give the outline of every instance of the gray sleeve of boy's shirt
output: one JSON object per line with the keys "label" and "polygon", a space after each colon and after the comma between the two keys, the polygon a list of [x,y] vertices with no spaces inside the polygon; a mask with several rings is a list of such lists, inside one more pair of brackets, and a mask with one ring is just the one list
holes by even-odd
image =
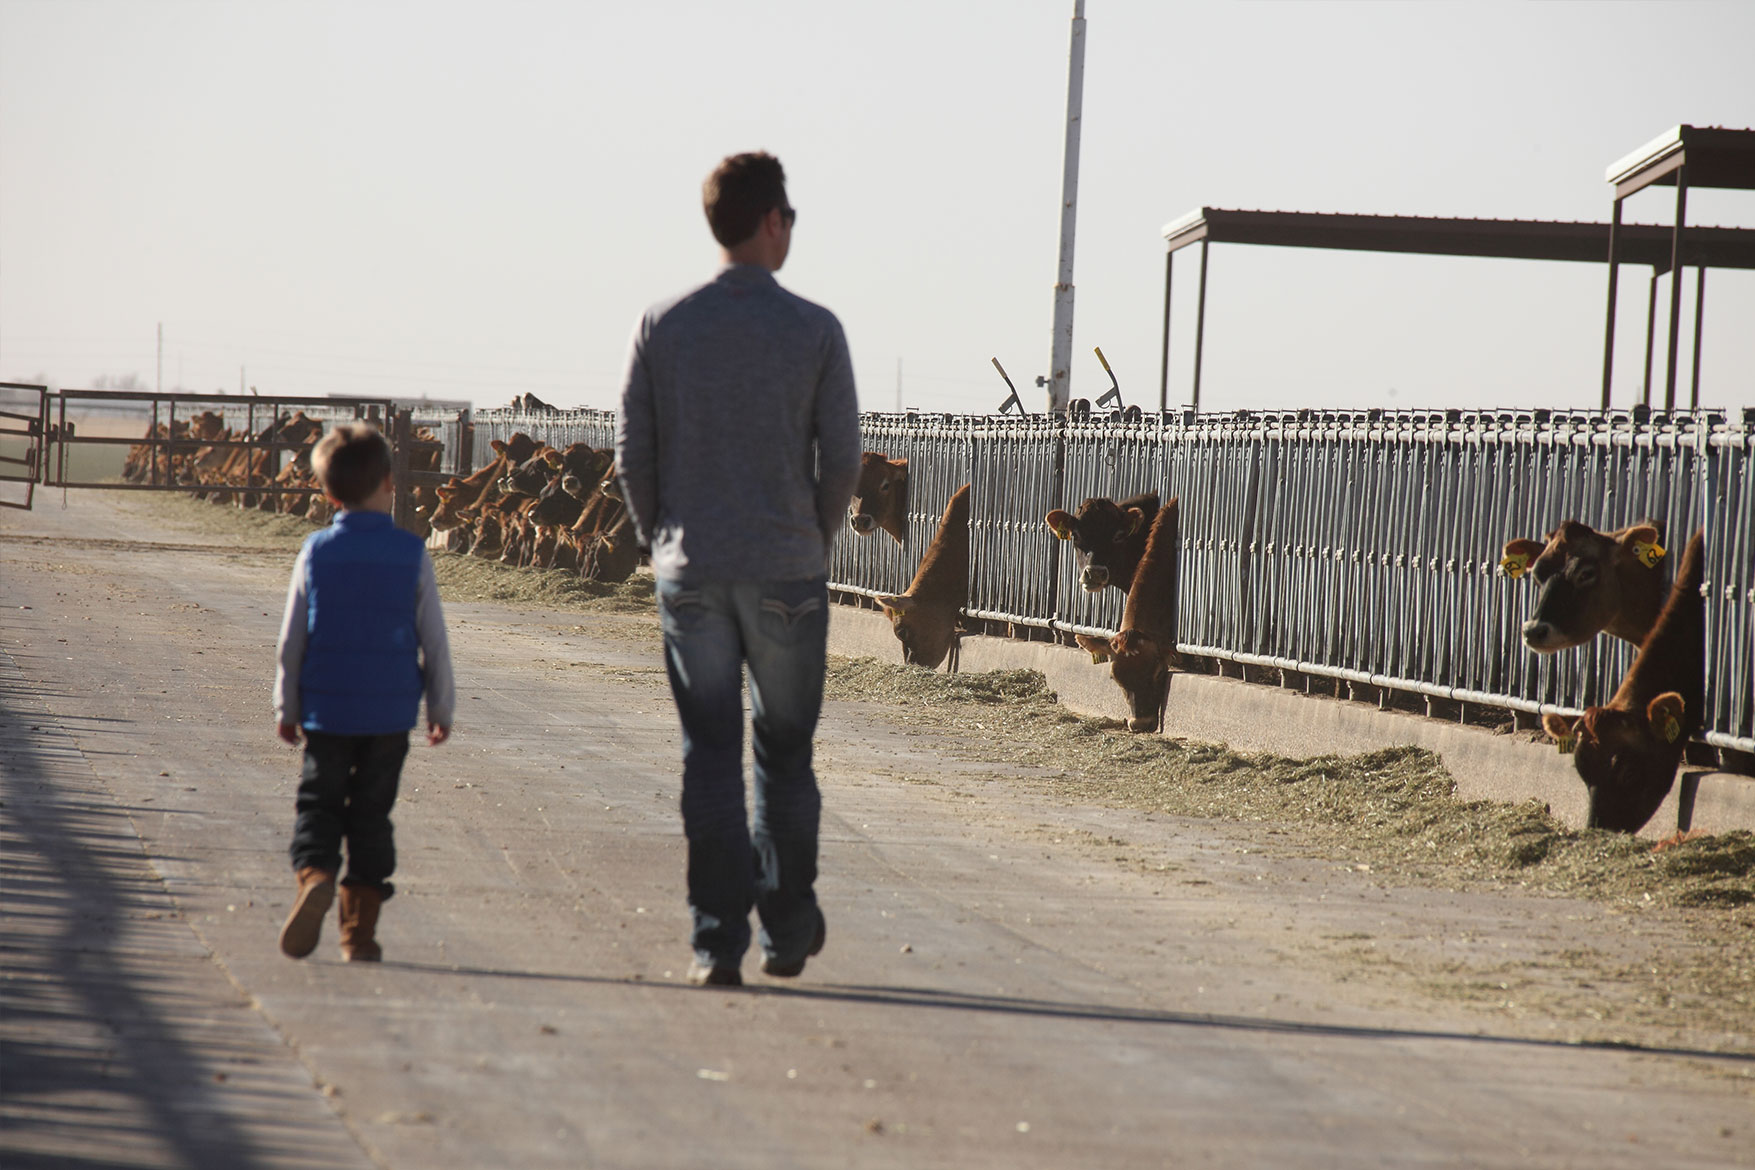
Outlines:
{"label": "gray sleeve of boy's shirt", "polygon": [[447,633],[431,555],[423,551],[416,606],[417,632],[423,656],[427,723],[449,728],[454,725],[455,689]]}
{"label": "gray sleeve of boy's shirt", "polygon": [[306,647],[308,620],[307,568],[308,562],[307,550],[301,549],[293,569],[277,649],[277,667],[273,701],[277,723],[297,726],[302,718],[299,690],[302,661]]}

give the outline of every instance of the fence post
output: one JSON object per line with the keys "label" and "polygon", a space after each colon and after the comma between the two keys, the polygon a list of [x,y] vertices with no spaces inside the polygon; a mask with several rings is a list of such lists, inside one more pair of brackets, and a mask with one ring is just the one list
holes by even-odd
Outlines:
{"label": "fence post", "polygon": [[412,435],[411,414],[409,410],[397,410],[391,417],[392,472],[394,492],[393,519],[399,526],[412,531],[413,510],[414,504],[411,477],[410,443]]}

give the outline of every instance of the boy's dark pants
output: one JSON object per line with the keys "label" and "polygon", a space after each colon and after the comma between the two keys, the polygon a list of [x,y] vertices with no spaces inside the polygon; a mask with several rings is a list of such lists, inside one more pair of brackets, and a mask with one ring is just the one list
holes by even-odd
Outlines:
{"label": "boy's dark pants", "polygon": [[307,729],[303,768],[296,800],[297,815],[290,852],[295,871],[308,866],[339,873],[344,839],[347,847],[347,872],[342,884],[376,886],[386,898],[393,891],[388,880],[395,868],[393,829],[389,814],[397,796],[400,772],[409,748],[408,732],[380,735],[334,735]]}

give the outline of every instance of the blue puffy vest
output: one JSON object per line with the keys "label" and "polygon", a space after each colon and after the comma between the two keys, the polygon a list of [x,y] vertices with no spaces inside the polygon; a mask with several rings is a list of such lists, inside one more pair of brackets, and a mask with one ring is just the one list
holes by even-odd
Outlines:
{"label": "blue puffy vest", "polygon": [[304,728],[333,734],[370,735],[404,732],[416,726],[424,687],[416,619],[416,605],[424,548],[418,537],[395,526],[391,515],[370,511],[339,513],[331,525],[307,539],[307,643],[300,675],[300,701]]}

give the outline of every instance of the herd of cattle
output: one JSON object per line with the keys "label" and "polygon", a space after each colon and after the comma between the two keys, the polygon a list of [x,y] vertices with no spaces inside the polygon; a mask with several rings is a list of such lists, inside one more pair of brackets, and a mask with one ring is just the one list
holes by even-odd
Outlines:
{"label": "herd of cattle", "polygon": [[[639,551],[616,487],[611,454],[577,442],[560,451],[520,433],[505,441],[493,440],[494,460],[467,477],[452,477],[446,484],[415,487],[412,526],[423,538],[442,531],[446,549],[513,565],[576,571],[585,579],[624,582],[638,565]],[[253,434],[231,432],[220,414],[206,410],[190,420],[158,425],[128,453],[123,477],[130,482],[187,486],[198,498],[304,517],[316,524],[326,524],[334,511],[313,477],[309,458],[324,425],[300,411]],[[440,452],[430,433],[417,429],[410,459],[414,471],[437,471]],[[283,467],[274,468],[276,448],[293,453]]]}
{"label": "herd of cattle", "polygon": [[[1640,649],[1611,701],[1571,719],[1550,711],[1543,718],[1544,731],[1572,760],[1588,791],[1587,825],[1634,833],[1650,819],[1672,787],[1688,742],[1701,731],[1705,684],[1703,533],[1697,530],[1688,541],[1673,582],[1664,581],[1662,531],[1649,522],[1606,533],[1570,519],[1539,540],[1519,538],[1505,544],[1500,565],[1508,577],[1531,577],[1539,588],[1534,613],[1521,629],[1525,646],[1544,655],[1584,644],[1601,633],[1627,640]],[[1088,498],[1074,514],[1056,508],[1044,518],[1049,530],[1075,548],[1084,590],[1123,589],[1127,598],[1119,631],[1111,637],[1076,636],[1095,663],[1107,663],[1129,706],[1128,729],[1146,733],[1159,729],[1175,664],[1180,534],[1179,500],[1146,493],[1124,499]],[[955,648],[957,612],[967,604],[969,484],[955,492],[909,587],[902,595],[879,597],[909,662],[934,668]],[[882,531],[901,541],[907,494],[906,462],[867,452],[852,510],[852,528],[863,535]]]}
{"label": "herd of cattle", "polygon": [[[1538,588],[1535,610],[1521,631],[1532,652],[1551,654],[1608,634],[1640,647],[1612,700],[1573,719],[1548,712],[1542,726],[1563,752],[1569,752],[1589,794],[1588,825],[1634,833],[1646,823],[1670,790],[1688,742],[1701,730],[1704,696],[1703,534],[1689,539],[1673,582],[1665,583],[1663,533],[1649,522],[1606,533],[1570,519],[1539,540],[1516,538],[1505,544],[1501,566],[1508,577],[1532,577]],[[590,580],[624,582],[639,564],[640,550],[617,486],[612,452],[577,442],[558,450],[520,432],[491,444],[495,459],[469,476],[417,489],[414,512],[419,533],[440,532],[447,550],[513,565],[570,571]],[[1175,664],[1180,561],[1179,500],[1148,492],[1122,499],[1088,498],[1074,514],[1057,508],[1044,518],[1053,535],[1073,544],[1084,590],[1122,589],[1126,597],[1121,627],[1112,637],[1076,636],[1095,663],[1107,663],[1127,702],[1131,732],[1159,729]],[[208,411],[170,431],[161,425],[149,438],[175,441],[141,444],[131,449],[124,474],[130,481],[186,484],[200,497],[328,521],[332,510],[310,473],[309,454],[323,426],[299,411],[243,445]],[[908,663],[934,669],[956,654],[961,614],[968,604],[971,487],[955,490],[906,590],[879,598]],[[908,462],[866,451],[850,512],[850,528],[862,537],[883,533],[902,544],[908,516]],[[296,453],[275,471],[266,442]],[[415,453],[437,465],[436,443]]]}

